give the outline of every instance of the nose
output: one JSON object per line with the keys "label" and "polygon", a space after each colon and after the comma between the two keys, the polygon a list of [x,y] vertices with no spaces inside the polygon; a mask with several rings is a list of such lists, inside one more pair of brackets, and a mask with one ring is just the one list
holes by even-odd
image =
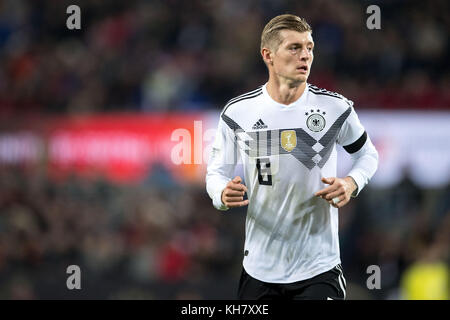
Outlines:
{"label": "nose", "polygon": [[299,57],[301,61],[308,61],[311,57],[312,54],[311,53],[307,48],[305,48],[300,51]]}

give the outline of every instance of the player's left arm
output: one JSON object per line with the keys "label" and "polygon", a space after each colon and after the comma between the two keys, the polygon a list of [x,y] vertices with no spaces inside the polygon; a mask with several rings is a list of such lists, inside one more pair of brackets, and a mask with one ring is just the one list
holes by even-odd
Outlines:
{"label": "player's left arm", "polygon": [[352,197],[356,197],[363,188],[369,181],[376,172],[378,165],[378,153],[373,144],[369,136],[360,122],[356,113],[352,106],[351,113],[343,125],[338,135],[337,142],[342,145],[347,152],[351,155],[353,162],[352,168],[345,178],[332,177],[322,178],[322,182],[330,185],[314,194],[326,200],[335,207],[340,208],[346,205]]}

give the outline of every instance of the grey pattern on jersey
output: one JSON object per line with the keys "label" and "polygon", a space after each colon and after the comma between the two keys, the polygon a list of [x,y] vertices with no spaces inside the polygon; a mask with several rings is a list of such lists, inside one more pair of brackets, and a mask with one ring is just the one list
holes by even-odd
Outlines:
{"label": "grey pattern on jersey", "polygon": [[[329,129],[318,141],[301,128],[287,128],[280,130],[265,130],[253,132],[245,132],[236,122],[226,115],[222,113],[222,119],[235,133],[240,132],[241,134],[236,135],[237,139],[241,139],[247,147],[244,151],[248,156],[252,157],[269,156],[273,155],[290,154],[298,160],[310,170],[316,166],[323,168],[330,156],[341,127],[350,114],[352,109],[350,106],[341,116],[339,116]],[[281,145],[281,133],[287,130],[295,131],[297,140],[296,146],[290,151],[286,151]],[[278,146],[277,148],[274,144],[274,141]]]}

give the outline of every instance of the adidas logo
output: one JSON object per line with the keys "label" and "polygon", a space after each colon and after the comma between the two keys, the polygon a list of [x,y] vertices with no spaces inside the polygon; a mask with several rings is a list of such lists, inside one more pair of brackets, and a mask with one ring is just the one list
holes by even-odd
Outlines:
{"label": "adidas logo", "polygon": [[268,126],[260,119],[253,125],[252,129],[255,130],[268,128]]}

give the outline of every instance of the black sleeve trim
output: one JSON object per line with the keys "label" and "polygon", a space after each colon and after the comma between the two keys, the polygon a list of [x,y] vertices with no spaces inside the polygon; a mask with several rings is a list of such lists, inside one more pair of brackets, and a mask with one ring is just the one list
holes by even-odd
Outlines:
{"label": "black sleeve trim", "polygon": [[364,132],[360,138],[353,143],[349,145],[343,147],[347,152],[351,154],[356,152],[360,150],[363,146],[365,143],[367,139],[367,134],[365,130]]}
{"label": "black sleeve trim", "polygon": [[226,124],[227,124],[230,129],[234,131],[238,130],[242,130],[240,126],[233,120],[229,117],[223,113],[221,117]]}

